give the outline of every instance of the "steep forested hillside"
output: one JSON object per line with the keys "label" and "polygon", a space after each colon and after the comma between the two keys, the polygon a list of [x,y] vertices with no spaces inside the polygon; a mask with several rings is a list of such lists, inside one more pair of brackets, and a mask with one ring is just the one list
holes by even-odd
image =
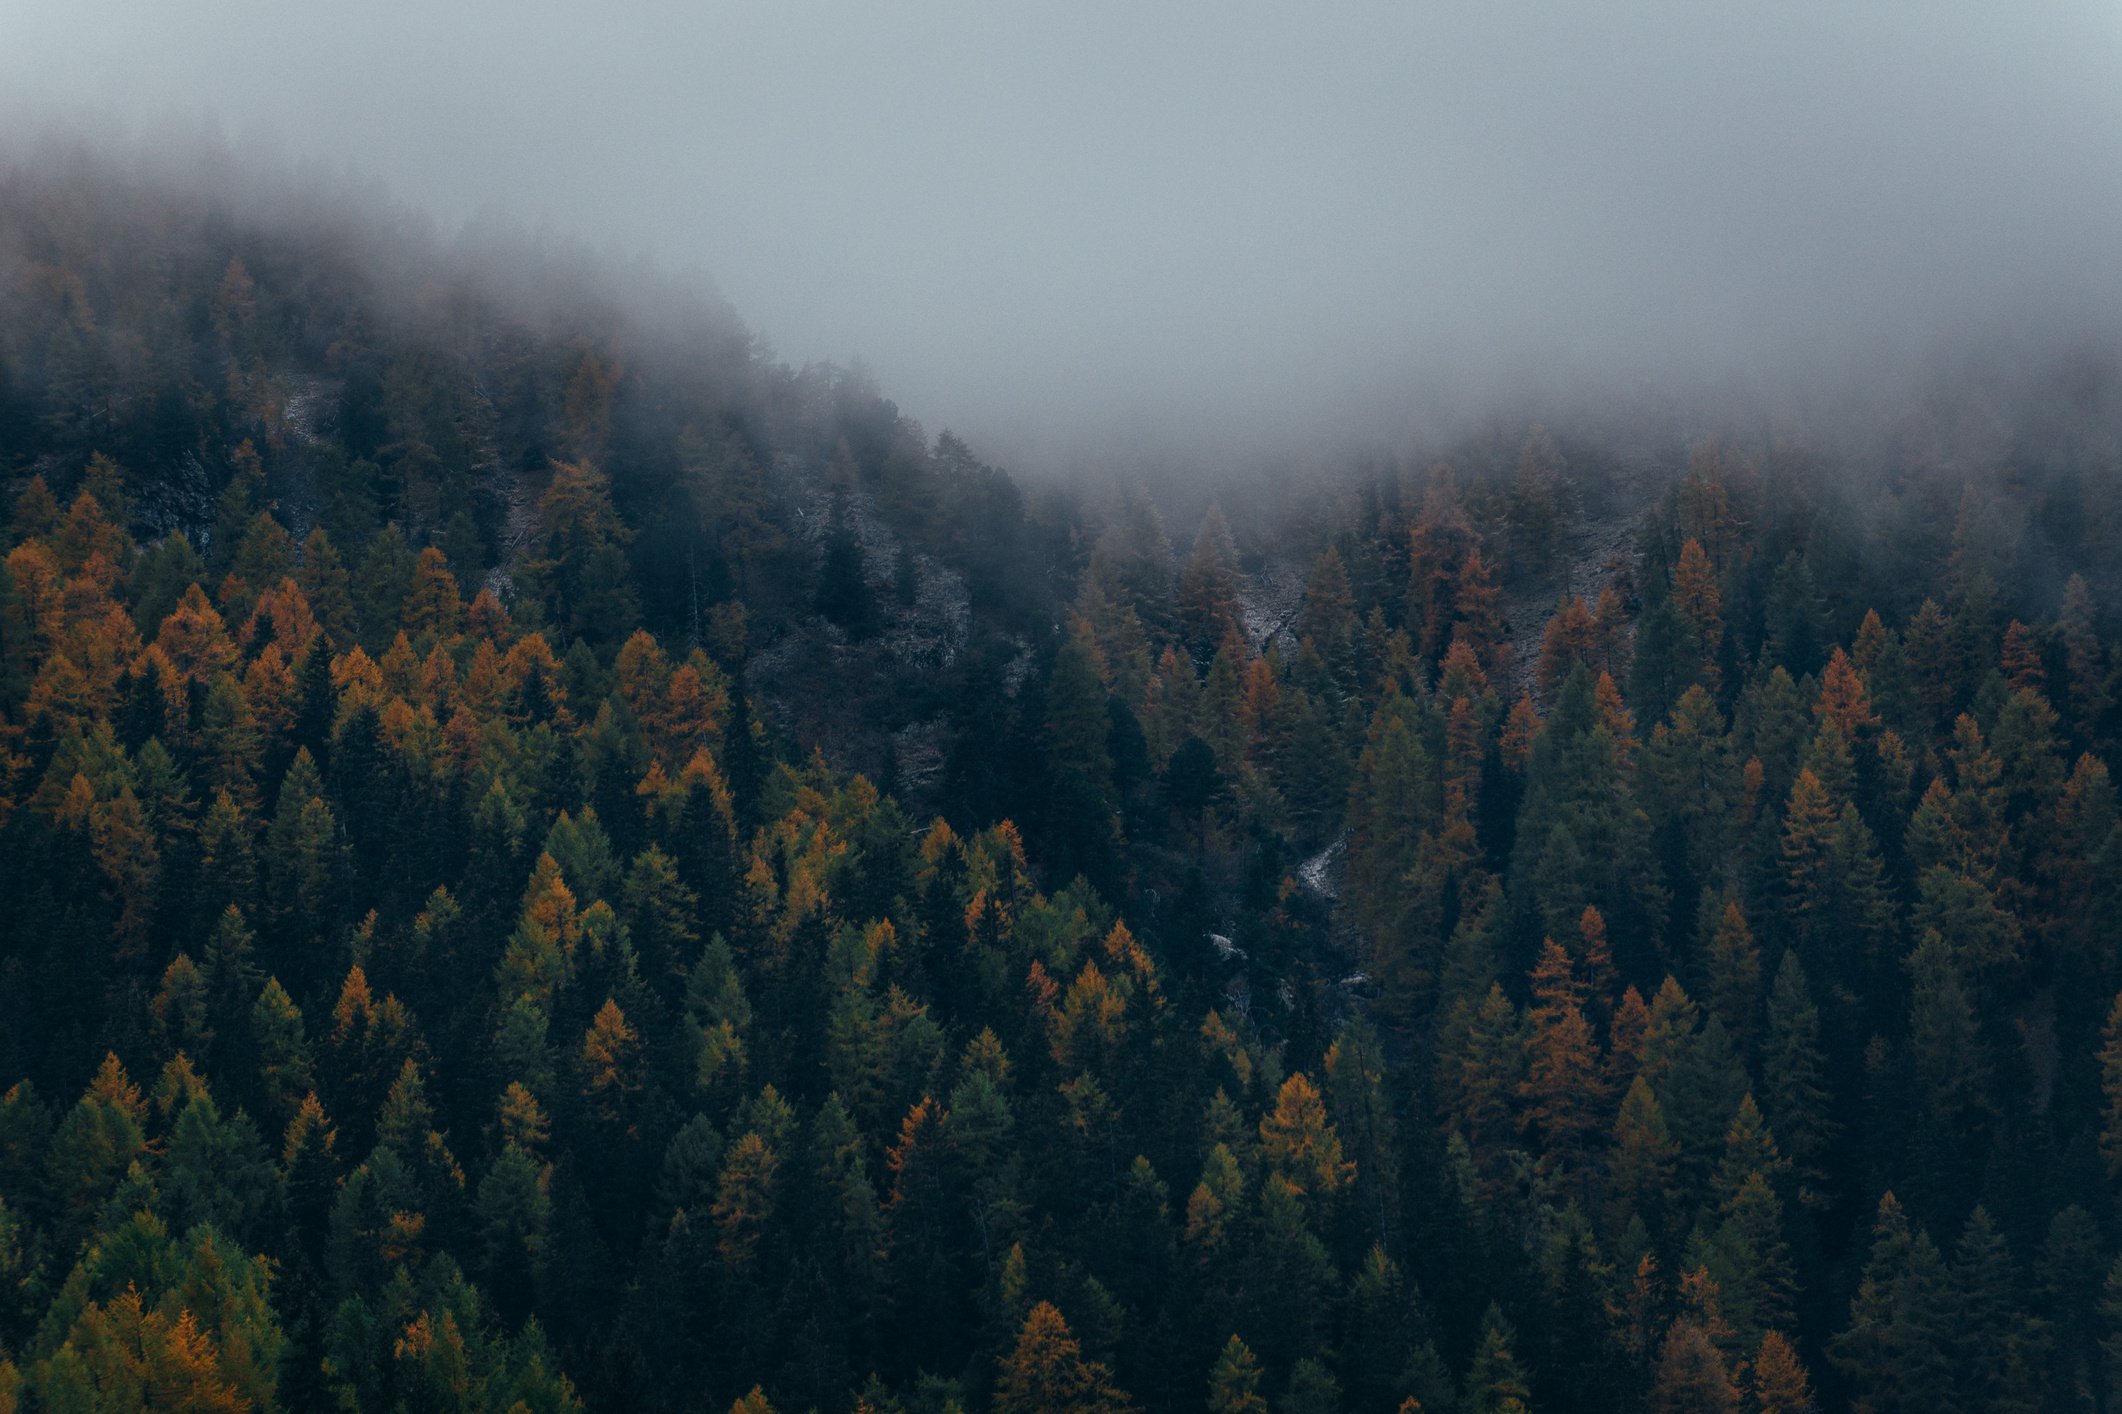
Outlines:
{"label": "steep forested hillside", "polygon": [[854,374],[780,366],[718,305],[524,241],[442,242],[368,203],[124,172],[85,159],[13,169],[0,198],[0,1410],[1460,1410],[2122,1409],[2122,821],[2115,798],[2122,463],[2112,380],[2087,372],[1939,391],[1851,442],[1708,428],[1614,439],[1503,423],[1395,466],[1232,495],[1177,550],[1151,497],[1018,484],[947,433],[931,438]]}

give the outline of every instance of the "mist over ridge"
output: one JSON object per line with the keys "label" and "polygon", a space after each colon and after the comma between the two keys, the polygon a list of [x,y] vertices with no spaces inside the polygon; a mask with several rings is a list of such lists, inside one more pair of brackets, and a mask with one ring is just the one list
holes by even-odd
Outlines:
{"label": "mist over ridge", "polygon": [[214,133],[241,162],[359,174],[450,229],[502,218],[710,280],[784,359],[858,361],[924,426],[958,428],[996,459],[1038,471],[1129,459],[1216,465],[1234,458],[1394,446],[1438,422],[1635,398],[1846,404],[1864,385],[1948,361],[2072,345],[2114,324],[2122,283],[2122,100],[2112,82],[2122,25],[2103,5],[1793,6],[1347,6],[1301,16],[1200,5],[1055,9],[639,6],[594,19],[566,6],[380,6],[308,15],[232,0],[178,12],[125,0],[75,6],[0,5],[0,61],[16,133],[53,123],[129,134]]}

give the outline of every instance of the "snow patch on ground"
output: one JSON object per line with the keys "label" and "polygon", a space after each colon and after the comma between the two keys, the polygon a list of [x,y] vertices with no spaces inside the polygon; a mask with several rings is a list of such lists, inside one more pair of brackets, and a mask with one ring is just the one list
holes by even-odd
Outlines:
{"label": "snow patch on ground", "polygon": [[279,429],[298,445],[308,447],[317,444],[324,416],[340,397],[342,382],[310,375],[284,374],[277,379],[288,392],[280,410]]}
{"label": "snow patch on ground", "polygon": [[1254,652],[1264,652],[1272,644],[1286,658],[1292,656],[1299,645],[1293,631],[1303,600],[1307,571],[1293,562],[1273,561],[1243,578],[1238,594],[1241,628]]}
{"label": "snow patch on ground", "polygon": [[797,533],[822,561],[838,513],[862,550],[865,580],[874,596],[881,623],[873,641],[902,663],[915,668],[940,669],[950,666],[970,641],[972,618],[969,592],[961,575],[924,553],[912,555],[916,590],[913,604],[901,603],[895,584],[902,542],[877,513],[874,496],[861,492],[837,494],[815,485],[807,489],[797,508]]}
{"label": "snow patch on ground", "polygon": [[1346,840],[1344,836],[1336,839],[1322,850],[1302,862],[1297,869],[1297,877],[1301,885],[1315,896],[1331,902],[1337,897],[1333,876],[1334,867],[1338,859],[1345,854]]}

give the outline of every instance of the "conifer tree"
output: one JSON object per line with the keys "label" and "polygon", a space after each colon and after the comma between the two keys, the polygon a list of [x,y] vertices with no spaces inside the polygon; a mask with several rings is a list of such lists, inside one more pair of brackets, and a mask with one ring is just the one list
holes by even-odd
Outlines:
{"label": "conifer tree", "polygon": [[1234,1333],[1224,1345],[1209,1375],[1208,1407],[1212,1414],[1268,1414],[1268,1401],[1257,1390],[1262,1376],[1259,1364],[1251,1349]]}
{"label": "conifer tree", "polygon": [[1467,1004],[1468,1016],[1460,1055],[1440,1059],[1439,1091],[1448,1114],[1470,1146],[1488,1162],[1500,1161],[1502,1148],[1516,1132],[1515,1116],[1524,1057],[1520,1017],[1499,984],[1493,985],[1478,1005]]}
{"label": "conifer tree", "polygon": [[866,560],[863,548],[841,511],[827,537],[814,606],[821,617],[843,629],[852,640],[866,639],[877,630],[878,612],[874,594],[868,582]]}
{"label": "conifer tree", "polygon": [[1660,1414],[1738,1414],[1741,1397],[1723,1356],[1700,1323],[1684,1316],[1671,1324],[1662,1346],[1656,1376],[1650,1392],[1649,1408]]}
{"label": "conifer tree", "polygon": [[1909,1043],[1925,1119],[1945,1145],[1965,1145],[1972,1130],[1990,1111],[1989,1070],[1977,1017],[1958,965],[1939,933],[1929,930],[1907,960],[1911,979]]}
{"label": "conifer tree", "polygon": [[[1719,1016],[1743,1049],[1756,1031],[1760,1006],[1760,954],[1737,898],[1725,897],[1706,950],[1706,1001],[1713,1014]],[[1705,896],[1705,915],[1710,911],[1709,897]]]}
{"label": "conifer tree", "polygon": [[1300,1191],[1325,1200],[1349,1184],[1357,1167],[1343,1158],[1342,1147],[1318,1089],[1303,1072],[1295,1072],[1279,1088],[1274,1110],[1261,1121],[1260,1130],[1263,1157]]}
{"label": "conifer tree", "polygon": [[1536,676],[1542,692],[1549,699],[1577,666],[1598,667],[1600,632],[1590,610],[1579,597],[1567,597],[1560,603],[1545,625]]}
{"label": "conifer tree", "polygon": [[1695,677],[1714,695],[1720,686],[1719,660],[1724,632],[1720,591],[1707,554],[1698,540],[1691,538],[1683,545],[1674,571],[1670,598],[1691,628],[1696,662]]}
{"label": "conifer tree", "polygon": [[2016,1288],[2017,1276],[2011,1250],[1986,1210],[1978,1204],[1968,1218],[1951,1262],[1951,1346],[1956,1367],[1956,1383],[1962,1399],[1975,1406],[2000,1409],[2036,1409],[2042,1404],[2041,1384],[2048,1336],[2043,1323],[2026,1313]]}
{"label": "conifer tree", "polygon": [[1531,977],[1535,1001],[1528,1016],[1529,1027],[1527,1072],[1520,1089],[1527,1103],[1521,1122],[1540,1136],[1543,1163],[1570,1173],[1581,1170],[1589,1138],[1600,1122],[1602,1078],[1597,1041],[1581,1005],[1583,989],[1565,952],[1550,938]]}
{"label": "conifer tree", "polygon": [[249,1014],[250,1054],[255,1058],[257,1086],[266,1113],[274,1117],[292,1116],[303,1095],[312,1091],[315,1078],[312,1054],[302,1013],[276,978],[268,978]]}
{"label": "conifer tree", "polygon": [[2098,1053],[2101,1093],[2103,1102],[2099,1146],[2110,1183],[2122,1177],[2122,995],[2118,995],[2110,1009],[2102,1033],[2102,1045]]}
{"label": "conifer tree", "polygon": [[1463,1407],[1471,1414],[1527,1414],[1531,1407],[1530,1387],[1513,1351],[1515,1333],[1498,1306],[1491,1304],[1483,1319],[1478,1345],[1466,1377]]}
{"label": "conifer tree", "polygon": [[2066,584],[2058,630],[2063,645],[2066,676],[2066,695],[2071,724],[2084,742],[2096,738],[2113,701],[2113,679],[2105,652],[2093,624],[2095,608],[2089,587],[2081,574],[2073,574]]}
{"label": "conifer tree", "polygon": [[1197,661],[1206,661],[1237,628],[1238,559],[1229,526],[1220,509],[1212,505],[1202,522],[1178,582],[1178,610],[1181,630]]}
{"label": "conifer tree", "polygon": [[2109,1268],[2104,1282],[2099,1309],[2100,1327],[2103,1333],[2100,1344],[2102,1382],[2100,1388],[2105,1398],[2112,1400],[2122,1395],[2122,1255]]}
{"label": "conifer tree", "polygon": [[1674,1198],[1673,1183],[1678,1153],[1655,1095],[1642,1074],[1636,1075],[1625,1094],[1614,1125],[1609,1162],[1609,1184],[1613,1197],[1616,1227],[1625,1227],[1632,1216],[1658,1222]]}
{"label": "conifer tree", "polygon": [[1949,1274],[1929,1235],[1912,1225],[1891,1191],[1881,1199],[1860,1286],[1850,1305],[1849,1324],[1828,1343],[1829,1356],[1867,1407],[1888,1414],[1951,1406]]}
{"label": "conifer tree", "polygon": [[998,1414],[1120,1414],[1133,1407],[1125,1394],[1113,1387],[1110,1372],[1103,1364],[1083,1358],[1081,1348],[1058,1309],[1049,1302],[1040,1301],[1028,1313],[1010,1356],[1002,1362],[996,1385],[995,1406]]}
{"label": "conifer tree", "polygon": [[1764,1335],[1751,1364],[1749,1382],[1754,1408],[1758,1414],[1816,1414],[1817,1406],[1814,1399],[1809,1376],[1790,1340],[1781,1332],[1771,1331]]}
{"label": "conifer tree", "polygon": [[1796,1314],[1798,1283],[1793,1258],[1784,1234],[1783,1206],[1762,1170],[1755,1169],[1725,1202],[1723,1219],[1708,1242],[1713,1251],[1711,1270],[1720,1286],[1720,1307],[1742,1348],[1750,1347],[1769,1331],[1790,1326]]}
{"label": "conifer tree", "polygon": [[1510,516],[1513,551],[1527,569],[1541,573],[1550,568],[1559,552],[1565,527],[1563,497],[1565,464],[1555,441],[1544,428],[1535,424],[1522,442],[1510,482]]}

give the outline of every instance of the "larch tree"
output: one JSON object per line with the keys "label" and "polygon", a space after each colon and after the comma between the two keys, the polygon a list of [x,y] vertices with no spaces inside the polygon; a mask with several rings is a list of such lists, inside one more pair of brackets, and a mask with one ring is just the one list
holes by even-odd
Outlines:
{"label": "larch tree", "polygon": [[1535,1001],[1528,1014],[1527,1065],[1521,1092],[1526,1102],[1521,1123],[1538,1135],[1543,1164],[1566,1173],[1581,1174],[1592,1134],[1599,1128],[1602,1105],[1602,1067],[1596,1038],[1582,1006],[1584,991],[1569,956],[1550,938],[1530,979]]}
{"label": "larch tree", "polygon": [[1010,1355],[1000,1363],[994,1405],[998,1414],[1121,1414],[1133,1408],[1126,1395],[1112,1385],[1110,1371],[1101,1363],[1085,1359],[1061,1312],[1048,1301],[1039,1301],[1028,1314]]}
{"label": "larch tree", "polygon": [[1260,1129],[1263,1157],[1300,1190],[1320,1200],[1329,1199],[1354,1178],[1357,1166],[1344,1159],[1341,1145],[1319,1090],[1303,1072],[1295,1072],[1281,1084],[1273,1111],[1261,1121]]}
{"label": "larch tree", "polygon": [[1757,1414],[1818,1414],[1809,1375],[1789,1338],[1780,1331],[1771,1331],[1764,1335],[1751,1363],[1748,1378],[1749,1391]]}

